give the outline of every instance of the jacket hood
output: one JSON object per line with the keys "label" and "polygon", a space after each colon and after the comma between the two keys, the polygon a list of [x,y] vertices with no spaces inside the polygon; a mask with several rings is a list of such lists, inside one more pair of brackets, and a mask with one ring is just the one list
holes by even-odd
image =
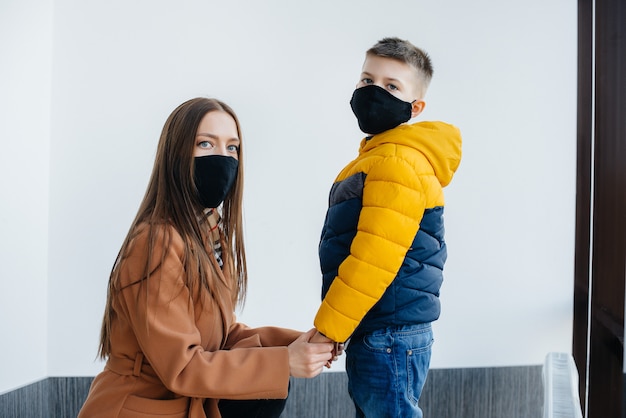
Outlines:
{"label": "jacket hood", "polygon": [[390,143],[411,147],[423,154],[430,162],[441,185],[445,187],[450,183],[460,163],[462,152],[462,141],[460,131],[456,126],[442,122],[421,122],[413,124],[405,124],[368,138],[363,139],[360,146],[359,155],[383,144]]}

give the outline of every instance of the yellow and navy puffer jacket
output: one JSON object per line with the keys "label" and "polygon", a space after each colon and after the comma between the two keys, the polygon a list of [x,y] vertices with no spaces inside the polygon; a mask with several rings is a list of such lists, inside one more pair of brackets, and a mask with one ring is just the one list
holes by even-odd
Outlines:
{"label": "yellow and navy puffer jacket", "polygon": [[461,159],[461,136],[457,127],[441,122],[422,122],[410,125],[406,124],[362,140],[358,157],[340,172],[330,191],[329,204],[319,246],[320,263],[323,277],[322,295],[323,300],[313,323],[318,331],[335,341],[344,342],[352,335],[377,330],[391,326],[408,325],[431,322],[437,319],[440,313],[439,291],[443,280],[443,268],[447,255],[444,234],[443,212],[444,202],[443,188],[450,183]]}

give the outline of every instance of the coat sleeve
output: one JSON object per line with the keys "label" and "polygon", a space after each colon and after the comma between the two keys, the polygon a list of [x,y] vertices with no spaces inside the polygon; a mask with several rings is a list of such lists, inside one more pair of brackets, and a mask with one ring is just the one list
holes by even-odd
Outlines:
{"label": "coat sleeve", "polygon": [[363,203],[357,227],[357,232],[350,246],[350,254],[339,266],[338,273],[324,298],[313,323],[318,330],[332,340],[342,342],[347,340],[366,314],[382,296],[397,274],[419,228],[426,204],[422,184],[414,169],[407,161],[395,156],[383,158],[368,170],[363,189]]}
{"label": "coat sleeve", "polygon": [[288,346],[303,333],[300,331],[276,327],[267,327],[251,328],[244,324],[240,323],[235,323],[229,330],[225,348],[229,349],[235,347],[254,346],[265,347]]}
{"label": "coat sleeve", "polygon": [[[290,373],[287,347],[257,347],[228,350],[207,351],[202,346],[200,332],[196,325],[194,307],[184,280],[185,274],[182,261],[183,253],[183,243],[181,238],[171,227],[168,234],[163,229],[156,235],[155,248],[150,260],[151,276],[140,285],[127,285],[120,293],[121,312],[126,316],[141,349],[160,380],[169,390],[180,395],[192,397],[230,399],[271,399],[286,398]],[[137,237],[128,257],[124,261],[122,274],[126,277],[142,277],[147,255],[147,232]],[[171,241],[169,246],[164,236],[171,235]],[[212,314],[219,315],[220,309],[214,309]],[[221,317],[216,322],[221,324]]]}

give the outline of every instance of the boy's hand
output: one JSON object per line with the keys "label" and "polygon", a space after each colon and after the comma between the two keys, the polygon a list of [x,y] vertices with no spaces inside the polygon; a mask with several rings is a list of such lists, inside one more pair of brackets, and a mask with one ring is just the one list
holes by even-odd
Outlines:
{"label": "boy's hand", "polygon": [[336,342],[334,344],[333,357],[333,361],[337,360],[338,356],[340,356],[343,354],[344,348],[344,343],[340,343]]}

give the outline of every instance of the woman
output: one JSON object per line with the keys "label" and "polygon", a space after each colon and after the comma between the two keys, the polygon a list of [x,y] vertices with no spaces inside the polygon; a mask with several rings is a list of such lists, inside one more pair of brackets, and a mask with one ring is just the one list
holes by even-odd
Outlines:
{"label": "woman", "polygon": [[233,110],[216,99],[196,98],[181,104],[168,118],[161,134],[154,166],[146,193],[112,269],[102,328],[99,355],[107,361],[104,370],[94,380],[79,417],[176,417],[279,416],[288,393],[289,377],[315,377],[331,359],[333,346],[327,342],[317,344],[309,343],[316,330],[302,334],[296,331],[271,327],[252,329],[236,322],[234,307],[244,301],[247,282],[246,261],[242,228],[243,157],[239,122]]}

